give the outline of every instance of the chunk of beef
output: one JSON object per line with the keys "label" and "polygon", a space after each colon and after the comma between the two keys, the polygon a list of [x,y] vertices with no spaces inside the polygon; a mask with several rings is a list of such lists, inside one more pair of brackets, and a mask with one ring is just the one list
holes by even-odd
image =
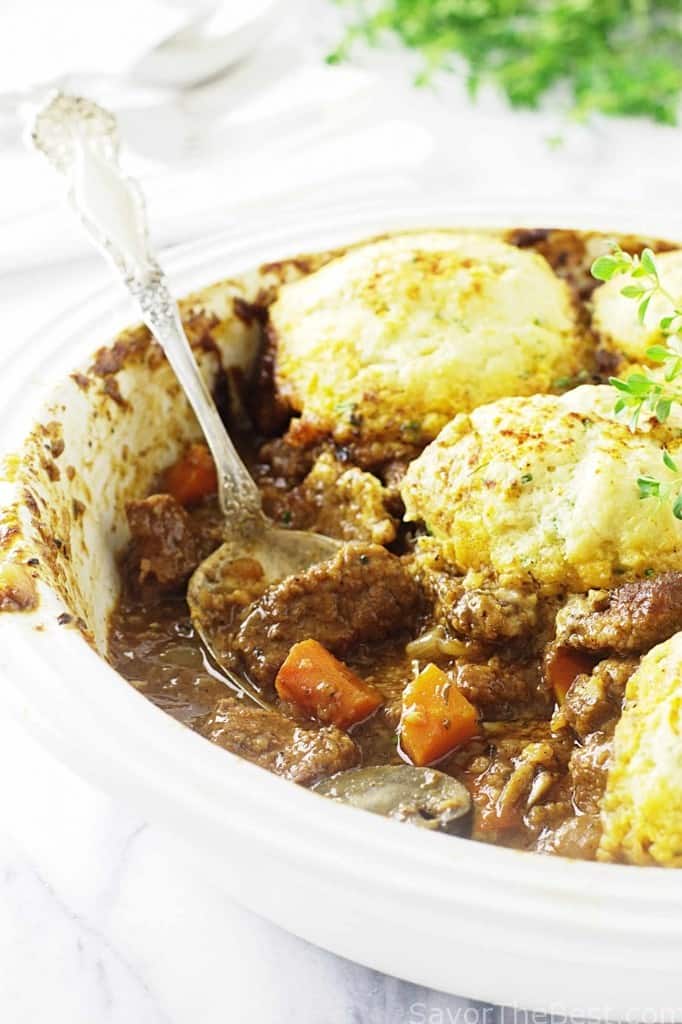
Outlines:
{"label": "chunk of beef", "polygon": [[562,711],[564,719],[581,739],[585,739],[590,734],[608,727],[613,728],[620,716],[627,681],[638,666],[639,661],[635,657],[626,659],[605,659],[596,666],[591,674],[582,674],[577,676],[567,691]]}
{"label": "chunk of beef", "polygon": [[574,804],[581,813],[598,814],[605,787],[612,751],[612,736],[599,732],[591,735],[584,745],[575,748],[570,756],[569,766]]}
{"label": "chunk of beef", "polygon": [[307,638],[314,638],[334,654],[343,656],[359,643],[377,641],[403,629],[412,629],[420,604],[420,590],[399,559],[379,546],[354,543],[343,546],[334,558],[269,588],[247,613],[236,636],[234,646],[240,653],[252,678],[262,685],[271,685],[292,644]]}
{"label": "chunk of beef", "polygon": [[274,477],[262,477],[260,481],[265,511],[275,522],[282,522],[296,529],[310,530],[345,541],[359,541],[385,545],[392,543],[396,537],[396,518],[393,514],[394,497],[376,476],[346,463],[327,450],[323,450],[301,482],[291,487],[287,478]]}
{"label": "chunk of beef", "polygon": [[260,475],[264,475],[283,486],[291,487],[299,484],[310,471],[314,461],[314,452],[310,450],[288,444],[284,439],[278,437],[263,444],[259,450],[257,471]]}
{"label": "chunk of beef", "polygon": [[461,593],[445,611],[448,623],[453,632],[464,637],[491,643],[499,643],[529,635],[538,624],[538,603],[536,594],[505,588],[496,589],[481,587],[471,589],[463,588]]}
{"label": "chunk of beef", "polygon": [[503,720],[534,715],[541,717],[550,713],[552,705],[551,692],[536,661],[525,663],[507,663],[498,658],[494,657],[483,663],[460,661],[457,665],[456,685],[466,698],[478,708],[484,717],[490,720]]}
{"label": "chunk of beef", "polygon": [[202,732],[208,739],[224,748],[277,774],[304,785],[309,785],[324,777],[356,765],[360,759],[360,749],[347,734],[334,727],[315,729],[301,728],[293,721],[276,712],[263,709],[235,698],[228,697],[220,701],[204,724]]}
{"label": "chunk of beef", "polygon": [[133,541],[133,556],[139,565],[139,580],[142,584],[151,576],[159,583],[169,587],[181,585],[193,570],[200,559],[198,546],[193,533],[188,512],[169,494],[156,494],[144,499],[129,502],[126,507],[126,514]]}
{"label": "chunk of beef", "polygon": [[347,467],[329,452],[322,452],[299,489],[300,497],[311,512],[305,527],[326,535],[347,541],[365,541],[384,545],[396,540],[396,524],[387,509],[388,493],[377,477],[354,466]]}
{"label": "chunk of beef", "polygon": [[567,817],[558,827],[543,830],[532,848],[540,853],[557,855],[573,859],[588,860],[595,860],[602,833],[600,814],[582,814],[576,817]]}
{"label": "chunk of beef", "polygon": [[416,572],[428,598],[433,605],[435,619],[445,627],[449,633],[462,638],[489,644],[506,644],[511,641],[528,637],[540,628],[541,612],[537,595],[534,591],[502,587],[494,582],[472,585],[465,577],[453,574],[443,565],[440,553],[424,547],[419,554],[416,565]]}
{"label": "chunk of beef", "polygon": [[535,848],[538,852],[547,853],[578,859],[594,860],[602,832],[600,816],[601,801],[605,786],[611,755],[612,739],[601,733],[594,733],[585,745],[574,748],[569,761],[568,774],[572,808],[577,814],[569,816],[557,828],[544,830],[539,836]]}
{"label": "chunk of beef", "polygon": [[557,640],[561,645],[589,651],[620,654],[640,654],[668,638],[682,628],[682,572],[666,572],[654,578],[625,584],[611,591],[601,590],[592,591],[585,596],[572,598],[559,613],[556,620]]}

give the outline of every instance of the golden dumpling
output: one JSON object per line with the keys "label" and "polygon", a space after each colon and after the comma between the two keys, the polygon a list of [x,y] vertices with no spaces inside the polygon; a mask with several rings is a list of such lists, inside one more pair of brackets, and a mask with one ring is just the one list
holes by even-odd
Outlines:
{"label": "golden dumpling", "polygon": [[356,437],[414,441],[431,440],[453,415],[505,395],[526,395],[550,390],[558,378],[574,375],[585,366],[585,340],[577,325],[569,290],[542,256],[484,235],[445,232],[401,235],[353,248],[314,273],[283,286],[269,313],[277,349],[276,378],[279,392],[301,416],[304,427],[345,440]]}
{"label": "golden dumpling", "polygon": [[658,571],[682,568],[682,524],[673,514],[671,501],[641,500],[636,480],[640,475],[671,476],[662,461],[662,445],[682,461],[682,442],[678,419],[672,417],[666,424],[642,421],[640,430],[633,432],[613,415],[614,390],[606,386],[583,386],[560,397],[549,395],[502,399],[455,418],[409,467],[401,488],[408,520],[423,520],[448,562],[460,571],[488,569],[508,583],[532,582],[546,589],[584,591],[592,587],[607,587],[654,568]]}
{"label": "golden dumpling", "polygon": [[635,864],[655,864],[671,867],[682,867],[682,633],[677,633],[671,639],[651,649],[627,684],[625,707],[615,732],[613,755],[602,805],[603,832],[598,854],[599,859],[624,861]]}

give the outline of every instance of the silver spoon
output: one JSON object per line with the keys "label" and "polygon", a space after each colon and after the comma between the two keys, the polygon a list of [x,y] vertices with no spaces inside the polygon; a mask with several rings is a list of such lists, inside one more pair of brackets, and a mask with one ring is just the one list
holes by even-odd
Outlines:
{"label": "silver spoon", "polygon": [[341,543],[316,533],[278,529],[263,513],[260,492],[233,445],[198,368],[166,278],[150,244],[143,196],[138,183],[123,174],[119,165],[119,134],[115,115],[88,99],[58,92],[35,114],[31,134],[32,143],[67,182],[70,202],[93,241],[117,269],[142,318],[162,348],[197,417],[217,468],[219,504],[224,518],[224,543],[193,572],[187,595],[193,622],[210,652],[233,683],[265,707],[267,702],[246,682],[229,671],[219,637],[220,616],[206,612],[211,598],[240,583],[239,569],[245,559],[260,564],[263,584],[281,579],[334,556]]}

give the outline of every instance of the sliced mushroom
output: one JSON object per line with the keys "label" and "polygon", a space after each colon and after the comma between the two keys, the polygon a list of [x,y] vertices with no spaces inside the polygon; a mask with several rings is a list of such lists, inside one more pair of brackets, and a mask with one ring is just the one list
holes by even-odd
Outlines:
{"label": "sliced mushroom", "polygon": [[437,770],[403,765],[354,768],[340,772],[320,782],[313,787],[316,792],[331,799],[424,828],[458,835],[469,834],[471,814],[471,798],[466,788],[458,781]]}

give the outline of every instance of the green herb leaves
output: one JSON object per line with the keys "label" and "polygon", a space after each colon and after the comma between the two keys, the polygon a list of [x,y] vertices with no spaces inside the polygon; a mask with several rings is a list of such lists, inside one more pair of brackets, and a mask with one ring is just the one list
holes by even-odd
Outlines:
{"label": "green herb leaves", "polygon": [[537,107],[545,94],[568,92],[575,116],[584,118],[594,111],[609,115],[647,116],[665,123],[676,123],[682,94],[682,28],[678,3],[667,0],[648,0],[644,3],[627,0],[545,0],[541,4],[535,0],[405,0],[338,0],[354,12],[344,41],[328,59],[333,64],[345,58],[358,38],[378,47],[392,34],[424,56],[424,69],[417,77],[417,84],[425,84],[435,70],[465,71],[470,94],[475,94],[480,84],[491,81],[500,87],[514,107]]}
{"label": "green herb leaves", "polygon": [[[608,281],[619,275],[628,274],[632,282],[621,289],[621,295],[636,301],[639,322],[644,323],[651,299],[660,294],[669,304],[672,311],[659,320],[658,329],[668,342],[664,345],[657,344],[649,347],[646,354],[650,361],[661,365],[664,369],[662,380],[654,378],[643,372],[633,372],[624,379],[611,377],[609,382],[619,394],[613,409],[616,414],[628,411],[631,430],[636,430],[643,410],[648,410],[661,424],[667,420],[675,403],[682,405],[682,390],[671,385],[682,375],[682,308],[661,282],[655,256],[651,249],[645,248],[639,256],[632,256],[616,246],[610,254],[599,257],[592,265],[592,274],[597,280]],[[672,501],[672,511],[676,518],[682,520],[682,475],[676,462],[665,448],[662,454],[664,467],[675,476],[673,480],[663,482],[648,473],[637,478],[640,499],[655,498],[661,501]]]}
{"label": "green herb leaves", "polygon": [[[661,285],[653,251],[646,247],[639,256],[633,256],[616,247],[611,255],[602,256],[593,263],[591,270],[593,276],[598,280],[607,281],[620,274],[629,274],[632,282],[621,290],[621,294],[638,302],[638,319],[643,325],[652,296],[660,292],[675,306],[675,302]],[[665,333],[668,333],[677,316],[673,315],[665,318],[669,323]]]}
{"label": "green herb leaves", "polygon": [[642,411],[648,409],[661,423],[668,419],[675,396],[667,393],[662,385],[642,373],[633,373],[624,379],[609,377],[609,383],[620,393],[613,410],[617,415],[626,410],[630,413],[630,426],[633,431],[637,428]]}
{"label": "green herb leaves", "polygon": [[672,510],[674,515],[678,520],[682,520],[682,476],[678,465],[668,451],[664,449],[663,454],[663,463],[670,472],[677,475],[673,480],[663,482],[648,474],[638,477],[637,482],[640,499],[656,498],[660,501],[672,501]]}
{"label": "green herb leaves", "polygon": [[598,280],[607,281],[619,274],[626,273],[632,269],[633,263],[633,257],[616,246],[610,254],[604,255],[596,259],[593,263],[591,269],[592,276]]}

